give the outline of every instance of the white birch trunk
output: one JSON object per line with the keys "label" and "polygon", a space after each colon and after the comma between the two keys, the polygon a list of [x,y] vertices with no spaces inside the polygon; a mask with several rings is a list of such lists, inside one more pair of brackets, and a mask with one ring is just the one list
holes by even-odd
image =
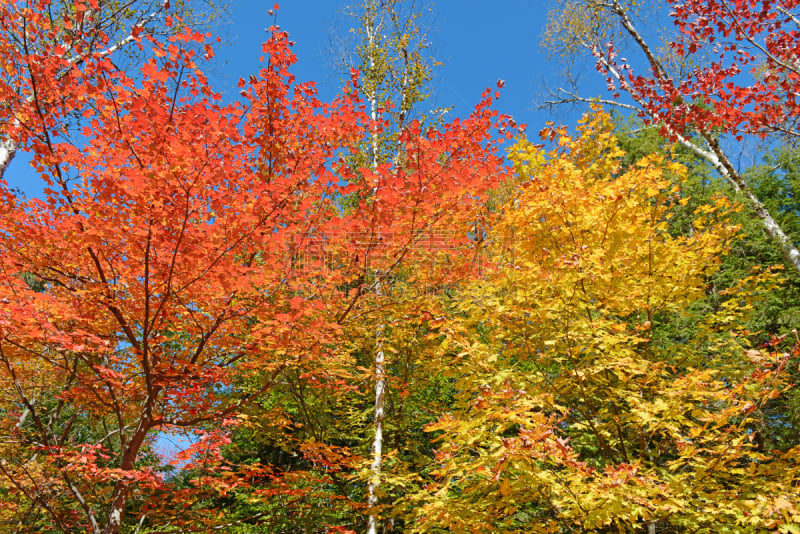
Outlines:
{"label": "white birch trunk", "polygon": [[[657,113],[651,110],[643,96],[637,93],[624,76],[590,43],[584,42],[584,46],[590,49],[611,77],[615,79],[622,90],[626,91],[644,112],[648,114],[654,121],[665,128],[681,145],[708,162],[730,183],[734,190],[742,194],[747,203],[761,224],[764,231],[780,249],[785,260],[800,274],[800,252],[797,247],[785,233],[779,224],[755,195],[749,185],[735,168],[714,137],[703,131],[699,132],[709,146],[707,150],[678,132]],[[618,17],[624,28],[634,40],[646,57],[653,71],[659,76],[668,77],[667,73],[642,36],[638,31],[622,5],[615,1],[611,5],[611,9]]]}
{"label": "white birch trunk", "polygon": [[[382,342],[382,335],[383,325],[379,325],[376,334],[375,365],[375,398],[374,421],[375,434],[372,445],[372,454],[371,475],[368,487],[368,505],[370,509],[367,534],[377,534],[378,519],[374,509],[379,502],[377,493],[380,483],[382,456],[384,408],[386,387],[385,372],[385,360]],[[380,296],[380,281],[378,280],[375,287],[376,296]],[[376,276],[381,275],[376,272]]]}
{"label": "white birch trunk", "polygon": [[7,138],[0,141],[0,179],[3,179],[6,169],[16,154],[17,148],[17,144],[13,139]]}
{"label": "white birch trunk", "polygon": [[[367,534],[377,534],[379,527],[379,518],[375,510],[379,503],[378,492],[381,482],[383,435],[383,424],[385,416],[385,397],[388,386],[387,382],[383,344],[383,334],[386,324],[379,324],[376,329],[375,354],[374,364],[375,380],[374,437],[371,448],[372,456],[371,471],[367,491],[367,500],[369,511]],[[387,2],[380,0],[366,0],[364,25],[369,56],[369,65],[374,77],[376,66],[374,52],[387,44],[381,40],[381,32],[386,31],[387,16],[393,24],[393,31],[397,34],[401,33],[397,24],[395,8],[395,2]],[[371,166],[373,170],[377,169],[380,159],[379,153],[380,141],[378,128],[379,112],[378,92],[380,76],[388,74],[384,72],[372,81],[373,85],[365,85],[365,96],[370,103],[371,133],[370,145],[371,153]],[[400,86],[400,108],[396,126],[398,131],[404,128],[409,97],[410,71],[411,67],[407,47],[403,44],[399,50],[402,54],[403,70]],[[374,289],[376,298],[382,297],[381,278],[386,274],[377,269],[374,273],[375,278]],[[393,158],[393,165],[400,165],[401,145],[398,140],[397,151]],[[379,184],[373,190],[374,195],[377,191]],[[379,231],[377,236],[380,241],[381,236]]]}
{"label": "white birch trunk", "polygon": [[[367,502],[369,510],[367,534],[376,534],[378,527],[378,517],[374,510],[378,503],[378,489],[380,485],[381,466],[382,462],[383,428],[385,392],[385,361],[381,338],[384,325],[379,325],[376,334],[375,361],[375,396],[374,425],[375,433],[371,449],[372,455],[371,474],[367,490]],[[371,116],[371,128],[372,170],[376,169],[378,165],[378,117],[377,88],[373,86],[371,95],[369,95]],[[380,30],[380,24],[376,24],[374,5],[369,5],[367,9],[366,31],[370,53],[376,43],[377,34]],[[375,292],[376,297],[380,297],[380,272],[376,272]],[[375,69],[374,56],[370,54],[370,68]]]}

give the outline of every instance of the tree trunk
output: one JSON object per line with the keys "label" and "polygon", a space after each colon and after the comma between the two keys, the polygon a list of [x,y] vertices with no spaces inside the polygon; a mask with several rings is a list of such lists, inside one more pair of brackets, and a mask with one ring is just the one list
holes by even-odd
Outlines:
{"label": "tree trunk", "polygon": [[[377,534],[378,519],[374,509],[378,504],[378,498],[377,493],[380,483],[383,437],[383,426],[386,382],[385,377],[385,359],[382,344],[382,335],[383,325],[379,325],[376,335],[375,370],[375,399],[374,422],[375,434],[371,448],[373,457],[371,468],[372,473],[368,487],[368,505],[370,509],[367,534]],[[380,283],[379,280],[376,284],[376,296],[380,296]]]}

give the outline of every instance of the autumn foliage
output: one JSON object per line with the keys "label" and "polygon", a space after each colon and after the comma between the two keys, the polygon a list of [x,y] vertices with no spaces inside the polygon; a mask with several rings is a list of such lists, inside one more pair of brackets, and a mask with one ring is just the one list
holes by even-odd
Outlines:
{"label": "autumn foliage", "polygon": [[[672,4],[672,14],[680,35],[670,46],[677,55],[691,57],[709,50],[716,54],[710,65],[696,66],[678,88],[674,82],[636,78],[634,83],[644,91],[650,90],[663,96],[654,98],[653,107],[656,112],[670,114],[673,122],[719,128],[738,135],[753,134],[764,136],[775,131],[793,135],[800,112],[796,98],[800,77],[795,50],[800,22],[792,12],[798,5],[794,2],[700,2],[689,1]],[[665,106],[666,99],[679,97],[684,100],[680,106]]]}
{"label": "autumn foliage", "polygon": [[[759,223],[792,268],[800,274],[800,250],[781,222],[781,215],[758,197],[748,176],[737,163],[736,144],[748,139],[769,139],[774,143],[796,143],[797,106],[795,100],[797,79],[796,44],[800,23],[796,2],[670,1],[664,5],[648,6],[637,1],[615,0],[600,3],[581,0],[568,0],[551,13],[546,41],[551,50],[571,54],[581,50],[593,57],[596,69],[604,78],[614,100],[603,100],[606,104],[633,111],[647,124],[655,126],[665,140],[677,143],[710,165],[745,202],[752,218]],[[664,45],[643,30],[653,17],[667,17],[661,10],[668,7],[674,31],[667,35]],[[592,100],[562,87],[551,104]]]}
{"label": "autumn foliage", "polygon": [[[288,34],[273,25],[266,36],[260,70],[238,84],[238,99],[229,103],[209,85],[201,67],[213,54],[211,37],[193,30],[164,3],[124,11],[117,2],[1,2],[0,167],[4,173],[18,149],[28,152],[45,188],[40,198],[29,198],[0,181],[0,530],[12,532],[232,532],[362,530],[368,517],[388,531],[451,532],[735,532],[800,532],[796,431],[773,440],[795,421],[775,408],[794,384],[800,339],[749,331],[746,323],[758,300],[782,281],[776,269],[760,268],[719,293],[709,282],[737,236],[740,204],[720,195],[694,208],[682,187],[689,172],[669,155],[651,155],[626,164],[609,116],[596,108],[581,121],[576,134],[551,126],[542,132],[549,151],[524,139],[512,120],[491,108],[499,94],[487,90],[469,116],[433,128],[411,121],[388,125],[359,96],[359,72],[332,101],[322,101],[311,83],[297,83],[291,72],[295,60]],[[369,465],[375,384],[386,383],[385,445],[377,474]],[[762,124],[795,113],[745,102],[748,119],[715,125],[759,133]],[[792,37],[774,17],[754,15],[753,28],[776,33],[771,53],[778,58]],[[795,75],[777,62],[752,92],[791,88]],[[169,457],[161,455],[165,438],[188,435],[187,445]],[[138,57],[126,72],[114,60],[126,46]],[[686,3],[685,36],[703,32]],[[364,147],[380,137],[382,157],[366,157]],[[499,145],[512,137],[515,145],[503,154]],[[163,32],[146,30],[158,20]]]}
{"label": "autumn foliage", "polygon": [[[340,326],[363,293],[351,282],[377,266],[388,274],[416,251],[425,251],[424,234],[443,223],[454,227],[471,221],[480,194],[504,174],[489,138],[495,115],[486,99],[470,118],[427,133],[412,125],[401,139],[409,171],[386,165],[352,179],[339,159],[367,130],[362,106],[351,88],[331,103],[320,102],[310,84],[294,84],[289,69],[294,60],[286,34],[274,27],[265,45],[262,71],[240,84],[242,101],[225,105],[208,85],[191,44],[205,42],[205,36],[187,30],[163,42],[134,32],[135,43],[149,54],[138,72],[127,74],[114,68],[109,54],[97,53],[71,63],[66,51],[79,45],[58,36],[70,29],[45,18],[48,1],[25,5],[5,3],[3,20],[31,27],[30,46],[46,41],[35,58],[12,43],[14,27],[4,32],[4,66],[20,74],[12,88],[15,127],[8,124],[3,134],[34,153],[34,164],[47,184],[44,199],[25,200],[3,187],[0,255],[2,266],[0,355],[3,386],[3,513],[7,523],[46,521],[63,531],[118,532],[125,521],[159,523],[155,500],[169,485],[149,454],[159,433],[192,429],[199,435],[187,457],[207,471],[230,471],[233,477],[207,477],[181,498],[190,504],[210,489],[220,494],[255,477],[277,477],[266,467],[250,466],[245,474],[223,463],[219,451],[243,407],[271,390],[285,369],[333,359]],[[171,515],[163,510],[173,527],[195,528],[198,513]],[[63,126],[76,111],[81,128],[78,136],[63,136]],[[345,194],[362,199],[344,214],[338,202]],[[257,377],[245,391],[236,380],[244,375]],[[373,242],[380,235],[398,237],[385,247]],[[132,519],[125,518],[134,501],[138,503]],[[76,5],[78,14],[99,7]],[[321,241],[326,254],[314,253]]]}
{"label": "autumn foliage", "polygon": [[[447,343],[441,348],[455,355],[458,394],[452,411],[427,427],[439,442],[433,474],[435,481],[411,497],[416,507],[414,531],[502,532],[641,531],[651,525],[665,531],[721,531],[738,524],[745,531],[796,531],[798,518],[796,470],[797,446],[784,451],[765,448],[756,438],[764,405],[790,386],[785,372],[799,351],[778,354],[750,348],[744,332],[714,338],[718,328],[741,321],[743,312],[731,305],[708,317],[702,327],[716,343],[683,345],[680,352],[657,332],[703,296],[704,276],[713,270],[736,229],[726,224],[726,212],[737,209],[723,198],[702,207],[691,235],[672,235],[669,224],[675,206],[685,203],[679,185],[685,170],[659,157],[644,158],[625,170],[607,114],[595,113],[584,118],[574,139],[561,129],[543,132],[556,137],[559,147],[548,155],[525,140],[516,144],[510,156],[522,181],[509,196],[494,228],[494,271],[464,293],[459,307],[465,318],[446,321]],[[770,276],[757,276],[737,288],[737,301]]]}

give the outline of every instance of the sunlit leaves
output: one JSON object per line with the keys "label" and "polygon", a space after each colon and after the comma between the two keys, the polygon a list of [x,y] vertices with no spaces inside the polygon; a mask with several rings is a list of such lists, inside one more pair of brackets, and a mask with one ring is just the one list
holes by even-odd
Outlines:
{"label": "sunlit leaves", "polygon": [[[669,223],[674,207],[682,205],[679,184],[685,170],[662,157],[646,157],[624,170],[608,116],[595,111],[584,118],[574,139],[563,130],[545,130],[544,135],[558,140],[559,148],[547,155],[523,139],[510,152],[520,179],[492,230],[494,270],[472,288],[460,305],[466,317],[450,322],[448,351],[457,352],[458,392],[454,410],[427,428],[439,440],[434,482],[412,497],[418,509],[418,531],[441,529],[464,531],[531,532],[638,530],[650,525],[681,529],[796,528],[797,499],[784,496],[796,475],[792,451],[784,453],[765,449],[756,437],[759,410],[786,387],[785,369],[798,350],[766,362],[767,350],[748,350],[747,340],[733,335],[748,309],[725,313],[730,342],[714,346],[704,343],[664,351],[650,336],[704,294],[705,277],[714,270],[734,229],[725,214],[734,208],[725,198],[699,208],[694,230],[687,237],[670,234]],[[711,363],[723,354],[742,370],[734,375]],[[750,281],[763,288],[769,277],[758,277]],[[762,502],[752,515],[743,512]]]}
{"label": "sunlit leaves", "polygon": [[[225,516],[209,503],[249,491],[260,503],[272,496],[331,495],[336,492],[309,489],[319,483],[343,484],[337,473],[358,469],[359,457],[318,426],[315,417],[298,417],[294,404],[269,404],[286,397],[296,404],[319,398],[320,411],[339,403],[335,416],[346,416],[360,374],[344,336],[346,328],[374,310],[360,304],[380,271],[385,295],[396,277],[409,284],[438,285],[470,271],[471,263],[451,261],[474,250],[468,234],[482,210],[482,195],[507,175],[491,133],[508,122],[482,101],[471,115],[436,132],[411,122],[397,137],[395,148],[404,157],[363,173],[370,183],[352,178],[362,170],[348,168],[343,159],[371,130],[353,86],[330,102],[321,103],[311,83],[296,83],[290,71],[295,59],[287,33],[273,27],[264,46],[262,71],[240,83],[240,102],[223,104],[198,66],[198,45],[209,55],[206,37],[175,21],[175,34],[164,40],[137,32],[133,37],[148,57],[130,73],[116,68],[106,48],[73,62],[49,52],[29,66],[34,78],[4,88],[17,99],[13,107],[27,133],[14,139],[33,148],[34,165],[48,186],[41,200],[27,200],[0,186],[0,366],[2,429],[8,440],[0,447],[2,491],[11,496],[4,517],[13,525],[27,517],[46,518],[59,529],[115,533],[134,523],[145,528],[205,526],[223,527]],[[241,467],[224,454],[236,425],[244,432],[263,428],[267,439],[316,469],[290,472],[258,461]],[[188,449],[176,457],[188,474],[169,479],[168,469],[151,452],[160,436],[186,432],[193,437]],[[11,15],[17,4],[2,7],[9,21],[27,20],[30,40],[52,31],[43,0]],[[11,44],[13,28],[2,34],[8,70],[33,59]],[[391,350],[401,351],[400,336],[424,327],[412,320],[396,326]],[[81,137],[62,135],[63,120],[80,112]],[[444,248],[434,237],[445,226],[453,238]],[[165,493],[180,501],[176,510],[159,505]],[[344,214],[339,201],[352,193],[356,199]],[[85,20],[92,7],[76,3]],[[259,400],[269,409],[248,411]],[[5,136],[19,133],[11,120]],[[283,476],[297,488],[285,491]]]}

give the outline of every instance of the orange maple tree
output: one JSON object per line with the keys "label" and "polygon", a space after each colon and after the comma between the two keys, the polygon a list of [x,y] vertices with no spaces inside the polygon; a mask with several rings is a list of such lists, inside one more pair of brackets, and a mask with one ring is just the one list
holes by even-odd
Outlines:
{"label": "orange maple tree", "polygon": [[[200,477],[198,484],[221,494],[256,477],[280,477],[266,467],[225,465],[218,452],[244,406],[273,389],[280,373],[289,367],[330,367],[341,325],[365,291],[346,291],[366,270],[377,268],[385,274],[425,254],[424,235],[439,226],[466,227],[476,216],[482,194],[505,174],[492,140],[493,128],[506,120],[491,109],[489,93],[470,117],[428,132],[412,124],[401,138],[404,168],[386,165],[351,176],[339,158],[370,130],[362,106],[351,88],[329,103],[320,102],[311,84],[295,84],[289,69],[295,59],[286,33],[273,26],[263,48],[262,71],[240,83],[242,101],[226,105],[207,83],[194,52],[208,37],[186,29],[164,41],[134,33],[135,42],[148,57],[134,76],[115,69],[110,47],[73,62],[57,45],[44,47],[36,58],[17,44],[8,25],[0,34],[6,72],[21,64],[29,65],[24,91],[3,90],[14,97],[2,134],[33,153],[33,164],[47,185],[44,198],[27,200],[0,183],[0,371],[3,442],[0,446],[0,489],[4,496],[0,519],[7,525],[47,523],[63,531],[119,532],[127,520],[158,527],[160,506],[152,499],[170,485],[148,454],[158,434],[187,428],[199,433],[191,451],[219,476]],[[22,21],[33,36],[69,31],[46,17],[49,0],[3,3],[2,20]],[[200,488],[173,492],[178,511],[197,507]],[[175,510],[163,520],[182,531],[200,528]],[[81,135],[64,137],[64,120],[77,114]],[[339,201],[344,195],[362,200],[344,210]],[[238,389],[235,378],[250,376],[250,389]],[[394,236],[380,247],[372,241],[377,236]],[[93,1],[75,4],[76,11],[92,9]],[[93,38],[106,43],[101,29],[94,29]]]}

